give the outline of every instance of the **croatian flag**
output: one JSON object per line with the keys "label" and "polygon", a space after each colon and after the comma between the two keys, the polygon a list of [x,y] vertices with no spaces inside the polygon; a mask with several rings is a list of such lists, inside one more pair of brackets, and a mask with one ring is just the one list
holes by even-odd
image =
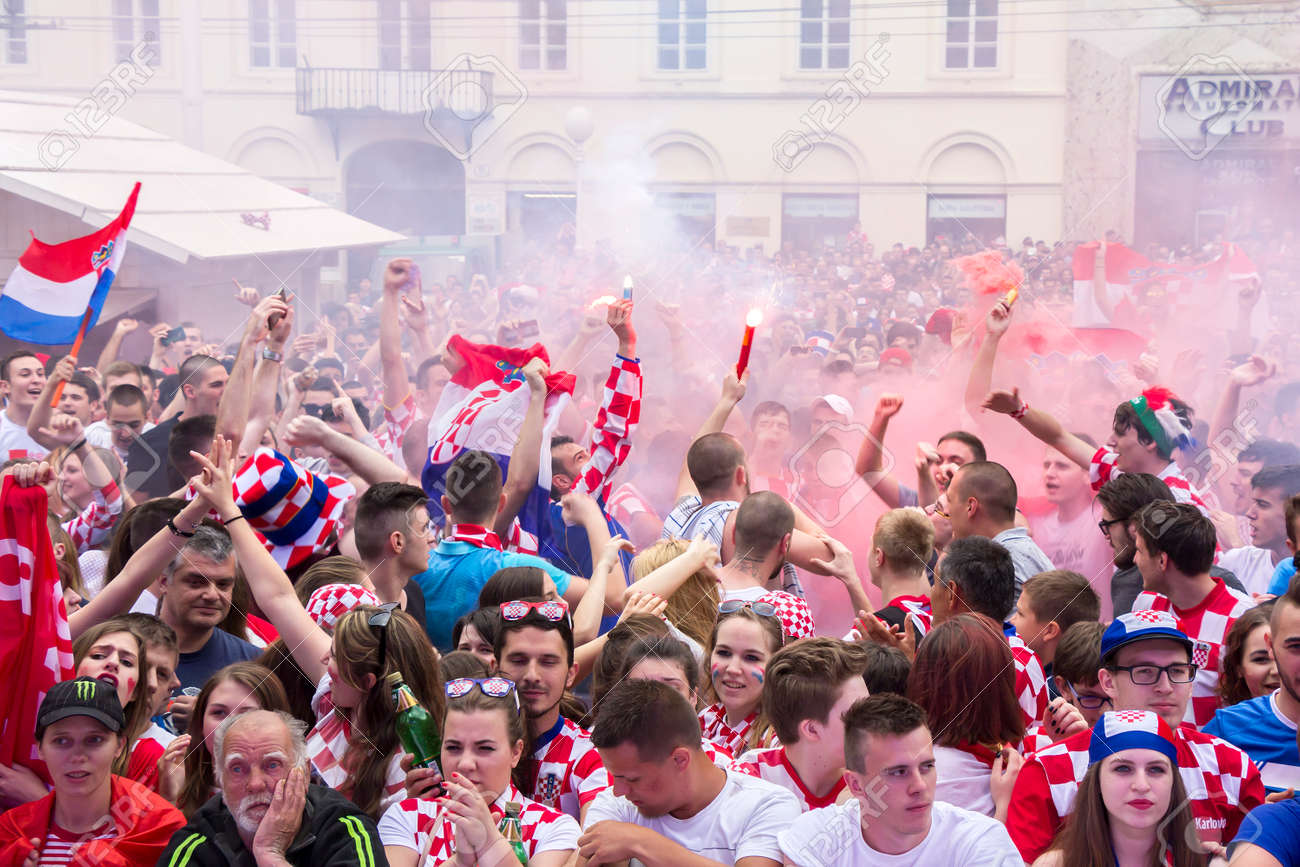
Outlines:
{"label": "croatian flag", "polygon": [[[508,462],[530,402],[529,390],[521,368],[534,357],[550,363],[547,353],[541,343],[525,348],[508,348],[474,343],[454,334],[448,341],[448,353],[464,362],[445,386],[429,427],[429,450],[422,478],[423,489],[436,502],[446,490],[446,473],[452,461],[465,450],[482,450],[491,454],[501,466],[504,479],[508,471]],[[549,491],[551,468],[549,441],[573,392],[575,380],[572,374],[554,371],[547,377],[548,393],[546,398],[539,468],[538,486]]]}
{"label": "croatian flag", "polygon": [[806,345],[809,350],[818,355],[824,357],[828,355],[834,339],[834,335],[829,332],[821,330],[814,330],[809,332],[806,337]]}
{"label": "croatian flag", "polygon": [[11,338],[41,345],[72,344],[77,337],[84,314],[89,310],[87,330],[95,325],[126,248],[126,233],[135,209],[140,186],[137,182],[119,216],[105,227],[90,235],[53,245],[47,244],[34,237],[7,281],[0,296],[0,329]]}

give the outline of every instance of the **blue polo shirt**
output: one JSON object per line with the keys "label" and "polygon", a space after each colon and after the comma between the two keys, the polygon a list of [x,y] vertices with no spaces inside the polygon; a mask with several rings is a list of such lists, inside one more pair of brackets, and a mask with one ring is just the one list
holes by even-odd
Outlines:
{"label": "blue polo shirt", "polygon": [[413,578],[423,592],[425,600],[426,630],[433,645],[441,652],[452,651],[452,630],[458,618],[477,607],[479,593],[488,580],[499,570],[506,567],[527,566],[539,568],[549,574],[562,596],[567,590],[572,576],[544,559],[531,555],[474,546],[467,542],[443,540],[430,552],[428,569]]}
{"label": "blue polo shirt", "polygon": [[1214,716],[1203,728],[1203,732],[1223,739],[1245,751],[1258,768],[1265,786],[1271,791],[1280,791],[1292,786],[1300,790],[1300,751],[1297,747],[1297,727],[1283,715],[1277,705],[1277,691],[1269,695],[1262,696],[1219,709]]}

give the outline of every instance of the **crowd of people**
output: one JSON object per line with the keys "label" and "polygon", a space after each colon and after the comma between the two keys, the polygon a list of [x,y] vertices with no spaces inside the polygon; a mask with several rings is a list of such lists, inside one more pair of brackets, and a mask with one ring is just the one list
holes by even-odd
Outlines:
{"label": "crowd of people", "polygon": [[[1133,287],[1115,340],[1101,349],[1072,324],[1078,289],[1076,245],[994,242],[994,260],[1017,277],[1017,294],[987,294],[959,258],[987,251],[973,237],[878,249],[857,229],[820,250],[741,251],[724,245],[638,263],[560,243],[507,263],[495,288],[483,275],[424,282],[414,262],[400,258],[317,312],[286,293],[236,287],[247,321],[226,339],[195,325],[117,319],[97,360],[18,349],[0,360],[0,513],[43,489],[48,512],[36,554],[0,538],[2,568],[53,557],[71,659],[64,679],[30,701],[34,760],[0,767],[0,863],[21,865],[618,865],[1245,865],[1300,864],[1300,583],[1293,582],[1300,531],[1300,388],[1272,275],[1298,270],[1291,238],[1249,240],[1262,279]],[[746,369],[735,364],[746,307],[763,309]],[[1151,262],[1205,262],[1215,250],[1151,247]],[[149,358],[121,358],[128,334],[146,329]],[[437,731],[433,752],[407,728],[422,711]]]}

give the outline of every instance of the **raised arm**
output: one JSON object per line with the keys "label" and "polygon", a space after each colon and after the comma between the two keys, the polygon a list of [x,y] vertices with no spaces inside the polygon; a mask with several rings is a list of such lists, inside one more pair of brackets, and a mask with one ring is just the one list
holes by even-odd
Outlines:
{"label": "raised arm", "polygon": [[266,349],[269,354],[280,356],[279,360],[264,355],[258,364],[253,379],[248,418],[237,453],[237,458],[241,458],[253,452],[261,443],[264,432],[270,424],[274,414],[275,400],[284,366],[283,361],[287,342],[292,332],[294,317],[294,308],[290,305],[266,338]]}
{"label": "raised arm", "polygon": [[1222,432],[1232,427],[1237,416],[1242,390],[1262,383],[1275,376],[1277,371],[1277,365],[1273,362],[1253,354],[1249,360],[1230,371],[1227,383],[1213,414],[1208,442],[1215,443]]}
{"label": "raised arm", "polygon": [[412,261],[406,258],[396,258],[389,262],[383,276],[383,290],[380,308],[379,345],[384,407],[395,407],[403,401],[411,389],[402,358],[401,341],[401,328],[399,320],[399,295],[404,288],[412,288],[418,297],[421,290]]}
{"label": "raised arm", "polygon": [[270,334],[269,319],[273,314],[282,319],[288,311],[287,302],[276,295],[272,295],[260,300],[250,313],[230,375],[222,394],[217,413],[216,432],[234,444],[242,444],[251,410],[253,371],[260,344]]}
{"label": "raised arm", "polygon": [[137,320],[123,317],[117,321],[113,331],[100,354],[96,366],[102,376],[107,367],[117,360],[121,345],[126,335],[137,329],[139,324]]}
{"label": "raised arm", "polygon": [[55,411],[51,406],[52,396],[59,383],[69,381],[76,372],[76,357],[69,355],[60,359],[52,373],[48,378],[29,416],[27,427],[28,435],[46,448],[52,450],[62,443],[58,438],[51,435],[48,429]]}
{"label": "raised arm", "polygon": [[712,569],[719,563],[719,552],[717,546],[702,537],[697,537],[690,542],[686,550],[626,588],[623,594],[626,600],[637,593],[652,594],[668,600],[694,574],[702,569]]}
{"label": "raised arm", "polygon": [[508,536],[512,523],[537,485],[540,467],[547,383],[545,379],[549,372],[547,365],[539,358],[533,358],[522,369],[529,392],[529,404],[512,451],[503,491],[505,498],[494,525],[494,529],[503,539]]}
{"label": "raised arm", "polygon": [[992,389],[992,378],[998,345],[1009,327],[1011,315],[1011,309],[1004,300],[1000,300],[990,310],[986,318],[986,336],[976,355],[969,375],[964,397],[966,408],[973,416],[980,407],[984,398]]}
{"label": "raised arm", "polygon": [[317,445],[337,455],[359,476],[369,484],[392,481],[419,486],[419,480],[397,465],[382,453],[337,431],[318,418],[308,415],[301,415],[290,423],[285,435],[286,444],[294,446]]}
{"label": "raised arm", "polygon": [[[69,616],[70,635],[74,639],[95,624],[127,611],[185,545],[186,539],[172,532],[170,528],[164,527],[134,553],[114,580],[107,582],[101,591],[87,604]],[[208,512],[209,505],[202,497],[190,501],[172,521],[179,532],[191,533]],[[214,452],[219,444],[214,440]]]}
{"label": "raised arm", "polygon": [[[236,463],[232,447],[224,442],[219,449],[215,444],[213,459],[191,452],[204,469],[192,482],[199,495],[215,510],[231,536],[236,556],[258,606],[278,631],[301,669],[314,685],[326,674],[325,657],[331,650],[330,637],[312,620],[297,597],[289,578],[271,556],[235,505],[232,484]],[[106,586],[111,588],[120,578]]]}
{"label": "raised arm", "polygon": [[[731,413],[745,394],[749,373],[748,369],[739,380],[733,371],[728,371],[724,379],[720,396],[712,411],[692,438],[692,442],[705,435],[722,431]],[[679,473],[675,496],[675,500],[687,495],[699,493],[690,477],[688,463],[684,460]]]}
{"label": "raised arm", "polygon": [[[599,632],[600,623],[605,611],[611,585],[624,585],[620,555],[623,550],[632,551],[633,545],[622,536],[610,537],[606,531],[606,539],[594,564],[592,574],[588,580],[580,598],[572,610],[574,639],[576,645],[584,644],[595,639]],[[615,613],[623,607],[623,601],[620,596],[618,609],[611,609],[609,613]],[[593,552],[597,550],[594,543],[591,547]]]}
{"label": "raised arm", "polygon": [[1095,304],[1108,322],[1114,322],[1115,310],[1111,300],[1108,288],[1105,265],[1107,242],[1103,240],[1099,242],[1095,255],[1094,266],[1093,293]]}
{"label": "raised arm", "polygon": [[982,403],[983,408],[1012,416],[1031,434],[1044,443],[1059,451],[1083,469],[1089,469],[1096,449],[1064,429],[1060,422],[1047,412],[1029,407],[1020,397],[1018,387],[1009,391],[1000,390],[989,393]]}
{"label": "raised arm", "polygon": [[898,508],[901,497],[899,482],[890,474],[882,472],[883,443],[890,419],[900,411],[905,400],[901,394],[885,393],[878,399],[873,417],[856,459],[855,470],[889,508]]}
{"label": "raised arm", "polygon": [[618,353],[613,362],[604,387],[604,398],[596,416],[589,452],[590,456],[575,484],[575,490],[585,491],[602,500],[609,496],[614,474],[630,454],[632,432],[639,417],[643,383],[640,362],[636,355],[637,337],[632,322],[633,301],[621,299],[608,307],[607,323],[619,340]]}

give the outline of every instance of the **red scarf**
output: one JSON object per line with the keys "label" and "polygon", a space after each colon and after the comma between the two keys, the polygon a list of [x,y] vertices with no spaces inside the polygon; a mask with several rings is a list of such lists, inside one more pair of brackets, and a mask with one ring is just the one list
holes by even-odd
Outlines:
{"label": "red scarf", "polygon": [[[112,776],[110,798],[116,835],[110,838],[88,841],[77,846],[71,861],[72,865],[94,865],[98,867],[131,867],[135,865],[155,863],[165,850],[173,834],[187,823],[183,814],[164,799],[141,784],[119,776]],[[55,792],[42,798],[12,809],[0,816],[0,864],[21,864],[32,850],[28,838],[36,837],[44,841],[49,835]]]}
{"label": "red scarf", "polygon": [[455,524],[448,527],[445,540],[452,541],[464,542],[479,548],[489,548],[502,551],[503,547],[499,537],[492,531],[482,526],[470,524]]}

